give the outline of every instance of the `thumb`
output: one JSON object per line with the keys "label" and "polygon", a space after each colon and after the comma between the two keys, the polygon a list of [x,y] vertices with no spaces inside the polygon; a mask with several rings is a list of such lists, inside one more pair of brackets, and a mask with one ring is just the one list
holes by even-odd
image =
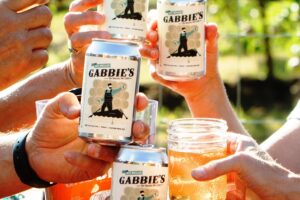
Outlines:
{"label": "thumb", "polygon": [[65,92],[58,95],[53,99],[50,102],[46,107],[46,109],[45,107],[46,113],[58,115],[62,115],[67,118],[70,119],[74,119],[78,117],[79,117],[80,111],[80,105],[76,96],[73,94],[69,92]]}
{"label": "thumb", "polygon": [[[199,181],[204,181],[214,179],[218,177],[226,174],[232,172],[242,173],[244,165],[248,165],[245,161],[241,162],[242,157],[247,156],[246,154],[242,153],[238,153],[233,155],[232,155],[225,158],[213,161],[201,167],[194,169],[191,174],[193,178]],[[240,166],[243,165],[243,167]]]}

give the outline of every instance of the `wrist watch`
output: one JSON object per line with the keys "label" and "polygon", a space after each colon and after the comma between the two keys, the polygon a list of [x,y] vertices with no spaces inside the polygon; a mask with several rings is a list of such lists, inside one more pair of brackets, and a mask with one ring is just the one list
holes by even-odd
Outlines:
{"label": "wrist watch", "polygon": [[13,147],[13,158],[14,166],[16,173],[20,179],[22,183],[23,183],[32,187],[39,188],[44,188],[49,187],[55,185],[55,183],[45,181],[38,177],[37,173],[31,167],[29,162],[27,153],[25,148],[26,140],[28,133],[24,134],[23,134],[18,138]]}

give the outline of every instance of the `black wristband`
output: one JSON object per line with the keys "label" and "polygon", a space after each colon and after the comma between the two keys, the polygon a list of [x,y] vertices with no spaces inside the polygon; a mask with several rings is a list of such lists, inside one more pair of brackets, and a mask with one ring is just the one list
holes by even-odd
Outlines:
{"label": "black wristband", "polygon": [[22,183],[23,183],[32,187],[38,188],[42,188],[49,187],[55,184],[56,183],[50,183],[39,178],[35,171],[31,168],[25,147],[26,139],[28,134],[23,134],[25,135],[20,136],[17,140],[13,147],[13,155],[14,167],[16,172]]}

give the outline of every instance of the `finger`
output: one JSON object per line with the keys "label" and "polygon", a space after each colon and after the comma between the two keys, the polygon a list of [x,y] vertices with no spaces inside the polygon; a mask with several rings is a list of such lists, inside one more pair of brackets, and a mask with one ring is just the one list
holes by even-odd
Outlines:
{"label": "finger", "polygon": [[95,11],[88,11],[83,13],[79,12],[75,13],[70,13],[66,14],[64,18],[64,22],[65,28],[69,36],[73,34],[74,32],[78,32],[81,26],[86,25],[100,25],[104,23],[105,17],[99,13]]}
{"label": "finger", "polygon": [[115,147],[103,146],[99,144],[94,143],[90,143],[89,145],[88,143],[87,154],[87,155],[95,159],[102,160],[108,162],[113,162],[115,159],[119,151],[119,148]]}
{"label": "finger", "polygon": [[139,49],[141,56],[148,58],[152,60],[157,60],[159,56],[159,53],[158,48],[152,47],[148,45],[144,44],[142,47],[142,48]]}
{"label": "finger", "polygon": [[65,151],[64,156],[67,162],[71,163],[70,164],[75,166],[81,169],[90,171],[91,169],[94,171],[95,171],[101,175],[105,174],[107,172],[111,165],[111,163],[103,161],[103,160],[94,159],[88,156],[81,153],[75,152],[66,152]]}
{"label": "finger", "polygon": [[151,23],[150,28],[151,30],[156,31],[158,27],[157,20],[155,20]]}
{"label": "finger", "polygon": [[143,121],[137,120],[139,121],[135,121],[133,125],[133,135],[134,141],[142,141],[146,140],[149,136],[150,132],[150,130],[149,126],[142,122]]}
{"label": "finger", "polygon": [[217,25],[212,23],[208,24],[207,24],[205,29],[206,33],[207,47],[207,53],[210,54],[217,54],[218,52],[218,32]]}
{"label": "finger", "polygon": [[104,1],[102,0],[76,0],[72,2],[69,8],[69,11],[76,12],[81,11],[85,11],[91,8],[93,8],[102,3]]}
{"label": "finger", "polygon": [[50,44],[52,40],[52,34],[49,28],[43,27],[45,28],[40,28],[32,30],[28,32],[29,43],[32,47],[33,51],[35,49],[47,49]]}
{"label": "finger", "polygon": [[56,96],[54,99],[50,100],[50,103],[47,105],[45,110],[50,114],[52,113],[58,115],[62,115],[67,118],[70,119],[74,119],[78,117],[79,117],[80,111],[80,105],[76,96],[76,95],[73,94],[69,92],[64,92],[66,93],[62,93]]}
{"label": "finger", "polygon": [[47,6],[40,6],[33,8],[24,12],[17,14],[21,17],[20,18],[22,21],[21,25],[28,30],[29,29],[34,29],[40,27],[50,27],[51,22],[52,18],[52,14],[50,10]]}
{"label": "finger", "polygon": [[156,44],[158,40],[158,35],[157,31],[150,30],[152,31],[148,31],[146,35],[146,39],[150,42],[151,42],[151,44],[156,46]]}
{"label": "finger", "polygon": [[3,3],[11,10],[15,11],[19,11],[29,7],[37,4],[38,5],[43,5],[49,2],[49,0],[4,0]]}
{"label": "finger", "polygon": [[32,53],[30,62],[30,66],[35,69],[42,67],[47,63],[49,57],[48,54],[47,50],[43,49],[34,49]]}
{"label": "finger", "polygon": [[236,155],[229,156],[225,158],[213,161],[203,166],[193,170],[192,173],[192,177],[197,180],[200,181],[212,180],[213,179],[231,172],[241,172],[240,165],[243,164],[244,167],[244,163],[239,163],[241,162],[240,157],[238,154],[234,154]]}
{"label": "finger", "polygon": [[108,32],[102,31],[89,31],[87,32],[78,32],[73,34],[70,39],[71,44],[73,48],[79,51],[82,49],[83,49],[89,45],[95,37],[96,38],[107,39],[111,38],[111,36]]}
{"label": "finger", "polygon": [[135,106],[137,111],[141,111],[145,109],[148,105],[148,100],[147,96],[143,93],[138,93],[136,96],[136,106]]}

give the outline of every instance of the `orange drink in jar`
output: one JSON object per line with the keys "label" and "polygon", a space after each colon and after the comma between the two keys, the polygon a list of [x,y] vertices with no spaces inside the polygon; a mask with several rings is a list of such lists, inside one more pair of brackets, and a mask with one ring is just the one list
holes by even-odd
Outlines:
{"label": "orange drink in jar", "polygon": [[179,119],[171,122],[168,131],[169,176],[169,194],[170,200],[225,200],[227,191],[227,179],[226,175],[222,176],[210,181],[199,182],[193,179],[191,175],[192,170],[213,160],[220,159],[227,156],[227,146],[226,137],[227,125],[225,121],[216,119]]}

